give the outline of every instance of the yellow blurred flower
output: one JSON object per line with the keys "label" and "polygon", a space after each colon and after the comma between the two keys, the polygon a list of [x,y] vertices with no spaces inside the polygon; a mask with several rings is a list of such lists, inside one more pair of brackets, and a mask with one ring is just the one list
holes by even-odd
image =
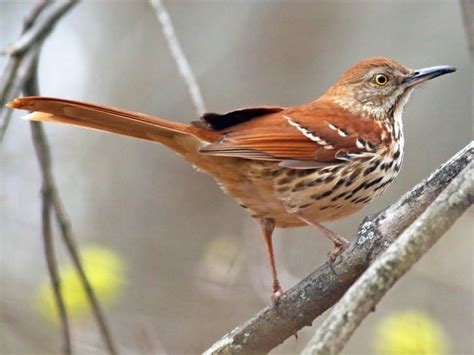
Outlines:
{"label": "yellow blurred flower", "polygon": [[216,297],[225,297],[224,290],[228,289],[235,281],[244,263],[245,255],[241,244],[238,239],[227,235],[221,235],[210,241],[206,246],[196,271],[197,276],[196,280],[199,286],[205,290],[208,294],[212,294]]}
{"label": "yellow blurred flower", "polygon": [[[94,246],[82,249],[80,252],[80,256],[84,270],[95,293],[99,301],[103,304],[109,304],[116,300],[125,281],[125,269],[123,259],[112,251],[106,248]],[[71,263],[60,268],[59,272],[61,281],[61,289],[67,312],[73,318],[78,318],[90,313],[90,305],[74,265]],[[47,318],[53,321],[58,321],[58,314],[52,288],[48,278],[40,285],[37,296],[37,302],[40,313]]]}
{"label": "yellow blurred flower", "polygon": [[407,311],[394,314],[385,318],[377,325],[374,346],[377,355],[440,355],[447,354],[448,348],[447,336],[439,323],[427,315],[417,311]]}

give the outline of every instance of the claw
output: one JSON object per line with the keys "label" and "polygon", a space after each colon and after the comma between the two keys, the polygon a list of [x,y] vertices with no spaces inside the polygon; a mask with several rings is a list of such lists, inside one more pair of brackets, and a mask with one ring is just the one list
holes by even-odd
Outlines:
{"label": "claw", "polygon": [[283,292],[282,288],[279,286],[275,288],[274,287],[273,292],[271,298],[272,304],[275,306],[277,306],[278,303],[281,296],[282,296]]}
{"label": "claw", "polygon": [[328,254],[330,261],[334,262],[338,255],[346,248],[349,243],[348,241],[344,241],[344,243],[342,244],[336,245],[334,249],[331,250]]}
{"label": "claw", "polygon": [[335,275],[335,276],[339,276],[334,267],[334,262],[339,254],[348,246],[349,242],[343,238],[339,236],[338,237],[338,241],[339,242],[335,243],[335,248],[331,250],[328,254],[329,261],[329,265],[331,270]]}
{"label": "claw", "polygon": [[329,266],[333,274],[337,277],[340,275],[336,272],[336,271],[334,267],[334,264],[333,259],[332,261],[329,257]]}

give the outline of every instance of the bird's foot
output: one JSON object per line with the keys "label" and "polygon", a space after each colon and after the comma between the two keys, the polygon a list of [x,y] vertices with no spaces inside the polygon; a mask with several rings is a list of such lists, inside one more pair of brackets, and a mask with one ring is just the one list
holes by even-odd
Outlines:
{"label": "bird's foot", "polygon": [[336,234],[334,239],[331,238],[334,242],[335,247],[328,253],[329,261],[334,262],[338,255],[348,246],[349,242],[349,241],[342,237]]}
{"label": "bird's foot", "polygon": [[273,290],[271,298],[272,303],[275,307],[277,305],[279,300],[283,293],[283,291],[279,283],[277,284],[274,283],[273,288]]}
{"label": "bird's foot", "polygon": [[329,263],[330,268],[333,273],[337,276],[338,276],[338,274],[335,269],[334,266],[334,262],[339,254],[348,246],[349,242],[344,238],[335,233],[332,234],[331,239],[334,243],[335,247],[328,253]]}

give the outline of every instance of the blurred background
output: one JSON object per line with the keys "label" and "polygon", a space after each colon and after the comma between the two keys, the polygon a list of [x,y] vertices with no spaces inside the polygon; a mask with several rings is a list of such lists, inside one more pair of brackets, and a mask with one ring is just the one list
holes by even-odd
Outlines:
{"label": "blurred background", "polygon": [[[258,225],[230,198],[224,195],[210,177],[199,173],[164,147],[137,140],[63,126],[45,125],[53,153],[54,173],[86,264],[103,303],[113,333],[122,353],[198,353],[208,348],[216,340],[266,306],[270,300],[270,274]],[[389,205],[472,140],[472,68],[461,8],[457,1],[242,1],[166,0],[166,4],[179,39],[195,73],[208,111],[223,112],[246,106],[267,104],[287,106],[308,102],[320,96],[351,64],[373,55],[389,56],[412,68],[444,64],[456,65],[458,73],[432,81],[414,94],[404,113],[406,151],[402,173],[384,196],[358,214],[328,226],[352,240],[363,217]],[[147,1],[82,1],[58,24],[44,46],[39,65],[40,94],[105,104],[185,122],[196,119],[195,110],[169,51],[153,9]],[[40,177],[27,123],[16,112],[0,150],[1,352],[5,354],[34,354],[58,352],[61,333],[52,311],[42,244],[40,214]],[[473,354],[473,248],[474,210],[470,209],[426,256],[388,293],[376,310],[365,320],[342,353],[347,354],[383,354],[392,343],[408,342],[423,331],[434,338],[433,349],[449,354]],[[283,287],[287,290],[326,260],[331,244],[310,228],[277,231],[274,238],[277,260]],[[58,237],[57,250],[64,283],[74,300],[68,300],[71,312],[73,336],[78,353],[101,353],[102,346],[93,320],[78,293],[65,251]],[[35,2],[31,1],[0,0],[0,48],[4,48],[17,39],[25,16]],[[299,353],[314,330],[306,328],[271,352],[275,354]],[[2,72],[8,58],[0,57]],[[416,326],[407,333],[405,323]],[[312,325],[319,326],[324,316]]]}

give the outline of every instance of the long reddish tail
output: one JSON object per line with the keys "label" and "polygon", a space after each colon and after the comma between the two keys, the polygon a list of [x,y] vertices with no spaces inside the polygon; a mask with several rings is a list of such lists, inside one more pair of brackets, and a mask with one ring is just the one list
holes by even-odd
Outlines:
{"label": "long reddish tail", "polygon": [[221,138],[221,133],[196,126],[169,121],[143,114],[110,107],[62,99],[45,97],[25,97],[15,99],[6,105],[12,108],[32,111],[24,118],[36,121],[52,122],[77,126],[134,137],[164,144],[199,169],[212,175],[221,181],[240,180],[239,174],[236,174],[232,158],[222,157],[202,154],[199,152],[202,147]]}
{"label": "long reddish tail", "polygon": [[39,97],[26,97],[14,99],[6,105],[11,108],[33,111],[24,117],[31,120],[67,124],[134,137],[164,144],[181,154],[185,153],[183,149],[188,150],[192,147],[182,147],[176,137],[182,136],[191,138],[188,143],[194,143],[196,149],[208,139],[213,140],[212,132],[181,123],[173,122],[147,115],[110,107],[63,99],[37,96]]}

